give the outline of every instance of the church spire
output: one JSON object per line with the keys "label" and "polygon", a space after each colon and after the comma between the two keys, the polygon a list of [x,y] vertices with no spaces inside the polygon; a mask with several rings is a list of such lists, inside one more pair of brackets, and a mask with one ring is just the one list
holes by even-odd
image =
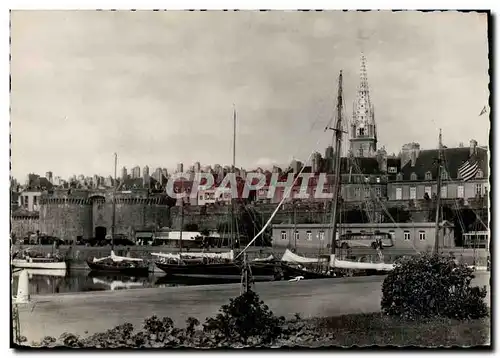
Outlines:
{"label": "church spire", "polygon": [[362,52],[361,56],[360,73],[360,81],[358,87],[356,99],[353,105],[353,114],[351,122],[351,143],[350,148],[354,156],[361,157],[371,157],[375,155],[377,150],[376,146],[377,142],[376,125],[375,120],[374,107],[371,102],[368,81],[366,61],[366,58]]}

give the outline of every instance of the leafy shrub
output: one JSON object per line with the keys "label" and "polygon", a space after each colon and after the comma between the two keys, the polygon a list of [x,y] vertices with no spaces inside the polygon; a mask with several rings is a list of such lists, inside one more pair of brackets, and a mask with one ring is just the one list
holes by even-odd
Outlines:
{"label": "leafy shrub", "polygon": [[201,323],[195,318],[189,317],[186,322],[186,328],[175,328],[172,319],[167,317],[161,318],[154,316],[145,319],[142,329],[134,333],[134,328],[132,324],[126,323],[101,333],[97,333],[87,337],[82,337],[69,333],[65,333],[57,340],[52,337],[46,337],[40,342],[32,345],[47,347],[62,346],[76,348],[131,348],[195,347],[200,348],[229,347],[245,345],[258,345],[271,343],[279,337],[285,339],[303,328],[296,325],[283,330],[284,318],[275,316],[254,291],[248,292],[230,301],[230,303],[221,307],[220,312],[216,317],[207,319],[202,329],[196,329]]}
{"label": "leafy shrub", "polygon": [[394,270],[390,272],[383,282],[381,306],[383,312],[390,315],[411,319],[439,316],[460,319],[472,319],[484,317],[488,312],[484,299],[486,295],[486,288],[471,287],[471,281],[473,277],[473,270],[462,264],[457,264],[453,258],[438,255],[420,254],[422,255],[403,258],[396,262]]}
{"label": "leafy shrub", "polygon": [[235,298],[230,300],[230,303],[221,307],[220,312],[215,318],[209,318],[204,325],[204,332],[214,334],[219,344],[227,344],[231,341],[246,344],[250,342],[254,345],[270,343],[281,334],[281,326],[284,322],[284,317],[276,317],[269,308],[259,297],[257,293],[250,290]]}

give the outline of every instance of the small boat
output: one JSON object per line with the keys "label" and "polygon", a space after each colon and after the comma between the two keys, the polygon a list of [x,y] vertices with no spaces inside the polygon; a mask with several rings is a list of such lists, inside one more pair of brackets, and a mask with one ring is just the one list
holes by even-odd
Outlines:
{"label": "small boat", "polygon": [[98,258],[87,259],[87,264],[92,271],[95,271],[111,273],[118,273],[126,275],[135,276],[141,276],[148,275],[149,271],[149,264],[144,261],[143,259],[126,257],[116,256],[112,250],[111,255],[107,257],[96,259]]}
{"label": "small boat", "polygon": [[41,269],[50,269],[67,270],[67,263],[65,260],[61,260],[56,258],[35,258],[27,257],[23,259],[13,259],[11,263],[13,267],[18,268]]}

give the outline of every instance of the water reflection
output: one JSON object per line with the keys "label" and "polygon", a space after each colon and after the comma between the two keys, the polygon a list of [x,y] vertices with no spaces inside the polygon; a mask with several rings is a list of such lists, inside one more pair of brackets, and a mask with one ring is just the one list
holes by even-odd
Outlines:
{"label": "water reflection", "polygon": [[[158,287],[165,287],[195,285],[220,284],[235,283],[239,282],[239,278],[231,279],[213,279],[199,278],[169,277],[161,273],[156,274],[151,274],[146,277],[135,277],[118,274],[79,270],[72,271],[56,270],[27,270],[29,279],[30,294],[34,295],[80,292],[117,290]],[[16,295],[20,270],[12,274],[13,278],[12,289],[13,294]]]}

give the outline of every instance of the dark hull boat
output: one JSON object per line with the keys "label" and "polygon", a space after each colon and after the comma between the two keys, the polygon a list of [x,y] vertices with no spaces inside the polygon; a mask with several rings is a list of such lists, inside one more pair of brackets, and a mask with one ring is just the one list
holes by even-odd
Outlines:
{"label": "dark hull boat", "polygon": [[284,279],[291,279],[302,276],[304,280],[305,279],[317,279],[330,278],[337,277],[330,274],[324,273],[312,270],[305,270],[302,268],[295,267],[292,265],[281,263],[281,268],[283,271],[283,275]]}
{"label": "dark hull boat", "polygon": [[92,271],[100,272],[105,273],[114,273],[121,274],[129,276],[140,277],[148,276],[149,272],[149,266],[143,263],[139,264],[119,263],[120,264],[115,263],[101,262],[95,262],[88,260],[87,264]]}
{"label": "dark hull boat", "polygon": [[[242,270],[241,266],[236,263],[194,263],[182,264],[155,262],[156,266],[162,270],[168,275],[175,276],[181,276],[195,278],[226,279],[236,279],[241,277]],[[252,262],[251,264],[252,276],[254,280],[275,280],[279,275],[279,270],[277,265],[269,263],[256,263]]]}

